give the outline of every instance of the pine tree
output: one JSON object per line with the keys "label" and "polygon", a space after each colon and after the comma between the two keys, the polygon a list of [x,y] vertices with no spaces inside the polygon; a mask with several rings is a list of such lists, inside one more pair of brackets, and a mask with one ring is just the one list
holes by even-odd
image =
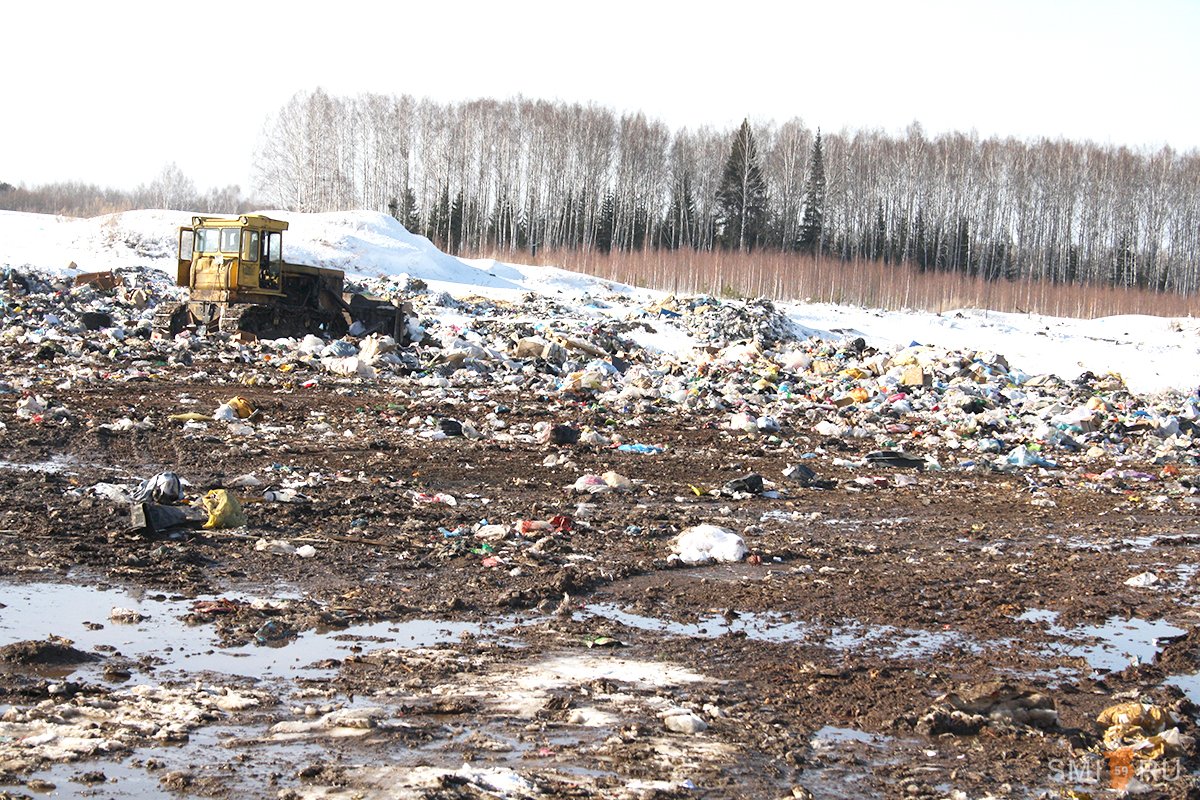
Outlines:
{"label": "pine tree", "polygon": [[420,215],[416,197],[411,187],[406,186],[399,199],[397,218],[407,231],[415,233],[420,230]]}
{"label": "pine tree", "polygon": [[757,146],[748,120],[744,120],[734,137],[716,197],[718,236],[724,247],[745,251],[755,246],[767,230],[767,184],[761,168]]}
{"label": "pine tree", "polygon": [[449,187],[444,184],[440,197],[431,210],[429,215],[427,237],[440,249],[444,250],[448,247],[451,219],[451,201],[449,195]]}
{"label": "pine tree", "polygon": [[818,128],[814,143],[804,197],[804,212],[801,224],[799,245],[800,249],[814,254],[818,252],[822,242],[824,223],[825,190],[826,186],[821,132]]}
{"label": "pine tree", "polygon": [[610,191],[604,197],[600,211],[595,241],[598,249],[604,252],[609,252],[613,244],[615,213],[615,205],[613,196]]}

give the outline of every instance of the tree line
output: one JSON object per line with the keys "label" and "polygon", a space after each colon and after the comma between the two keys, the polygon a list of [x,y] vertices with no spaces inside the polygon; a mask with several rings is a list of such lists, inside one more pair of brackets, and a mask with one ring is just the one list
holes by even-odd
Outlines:
{"label": "tree line", "polygon": [[641,113],[618,114],[605,107],[517,98],[444,104],[403,95],[334,96],[317,90],[296,94],[274,116],[257,159],[261,190],[282,207],[313,212],[367,207],[385,211],[450,252],[567,249],[633,251],[645,248],[802,251],[847,260],[868,259],[983,277],[1100,283],[1190,293],[1200,286],[1200,154],[1055,140],[982,139],[961,132],[928,137],[916,122],[900,136],[876,131],[821,133],[797,118],[780,124],[744,122],[734,131],[705,127],[675,130]]}
{"label": "tree line", "polygon": [[141,184],[133,190],[120,190],[74,181],[57,182],[30,187],[16,186],[6,181],[0,181],[0,210],[46,213],[77,217],[90,217],[142,208],[181,210],[218,214],[238,214],[254,210],[260,204],[242,194],[240,186],[232,185],[201,192],[176,163],[167,163],[151,182]]}

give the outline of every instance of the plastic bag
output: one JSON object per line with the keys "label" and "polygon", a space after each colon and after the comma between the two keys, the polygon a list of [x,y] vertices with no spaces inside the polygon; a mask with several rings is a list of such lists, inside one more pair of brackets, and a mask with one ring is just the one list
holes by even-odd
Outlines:
{"label": "plastic bag", "polygon": [[736,562],[745,557],[747,551],[743,538],[731,530],[709,524],[703,524],[689,528],[681,533],[672,544],[675,557],[687,564],[702,564],[710,561],[725,562]]}
{"label": "plastic bag", "polygon": [[139,503],[151,501],[158,503],[171,504],[179,502],[183,497],[183,491],[180,479],[175,473],[168,471],[158,474],[142,482],[132,494],[133,501]]}
{"label": "plastic bag", "polygon": [[209,515],[208,521],[204,523],[203,528],[207,529],[230,528],[245,526],[247,522],[245,515],[236,497],[225,489],[210,490],[203,498],[203,504]]}
{"label": "plastic bag", "polygon": [[253,414],[255,410],[251,403],[243,397],[235,396],[226,402],[234,412],[239,419],[244,419],[248,418]]}

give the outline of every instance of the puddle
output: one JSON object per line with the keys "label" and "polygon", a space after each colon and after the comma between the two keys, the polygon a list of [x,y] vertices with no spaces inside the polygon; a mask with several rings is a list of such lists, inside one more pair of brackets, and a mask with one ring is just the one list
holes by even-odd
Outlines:
{"label": "puddle", "polygon": [[[76,648],[87,651],[110,646],[125,657],[135,659],[147,655],[164,662],[159,669],[218,673],[268,678],[318,677],[330,674],[330,670],[306,669],[306,665],[330,658],[344,658],[361,640],[392,648],[415,648],[455,642],[465,635],[483,636],[516,625],[511,619],[488,625],[468,622],[421,620],[355,625],[326,632],[306,631],[278,646],[219,647],[213,626],[190,626],[181,619],[191,611],[192,599],[173,601],[138,597],[121,589],[45,583],[0,586],[0,646],[24,640],[41,640],[55,634],[72,640]],[[110,622],[109,611],[114,607],[133,609],[148,618],[133,625]],[[86,665],[81,670],[100,670],[94,665]],[[216,596],[199,596],[200,601]]]}
{"label": "puddle", "polygon": [[[59,763],[24,776],[22,782],[8,785],[23,789],[25,781],[36,778],[56,785],[47,797],[93,797],[116,800],[167,796],[168,791],[160,781],[171,772],[188,772],[198,781],[214,780],[229,790],[229,796],[255,797],[262,789],[271,773],[294,773],[295,766],[309,761],[316,762],[327,756],[327,748],[321,743],[297,742],[279,743],[265,742],[250,750],[232,748],[255,738],[258,732],[248,727],[212,726],[191,731],[187,742],[140,749],[116,762],[102,758]],[[103,773],[104,782],[82,783],[79,778],[90,771]],[[155,769],[147,769],[143,762],[151,758],[157,762]],[[239,757],[246,752],[250,754],[248,758]]]}
{"label": "puddle", "polygon": [[847,744],[864,744],[881,747],[885,746],[891,738],[884,735],[871,733],[854,729],[834,726],[825,726],[812,733],[812,742],[814,746],[825,746]]}
{"label": "puddle", "polygon": [[1099,671],[1120,671],[1134,663],[1147,663],[1153,661],[1160,651],[1157,640],[1183,635],[1186,631],[1161,620],[1151,621],[1134,618],[1113,617],[1099,625],[1085,625],[1068,629],[1057,625],[1058,613],[1046,610],[1031,609],[1018,616],[1016,620],[1045,624],[1048,633],[1069,640],[1091,639],[1097,641],[1083,644],[1071,642],[1053,643],[1048,648],[1052,653],[1084,658],[1092,669]]}
{"label": "puddle", "polygon": [[21,472],[56,473],[73,474],[68,468],[81,466],[77,460],[67,456],[57,455],[40,462],[23,463],[0,459],[0,470],[9,470]]}
{"label": "puddle", "polygon": [[1193,704],[1200,704],[1200,672],[1191,674],[1170,676],[1164,682],[1165,685],[1175,686],[1181,690]]}
{"label": "puddle", "polygon": [[890,658],[907,658],[929,656],[946,647],[961,646],[977,651],[984,650],[982,646],[958,633],[949,631],[935,632],[886,626],[867,626],[856,623],[825,629],[808,623],[789,620],[780,614],[771,612],[748,612],[729,617],[712,613],[693,623],[684,623],[636,614],[609,604],[590,604],[574,615],[576,620],[598,617],[635,629],[682,637],[715,638],[727,635],[743,635],[749,640],[776,643],[805,643],[827,647],[834,650],[858,651],[869,650]]}

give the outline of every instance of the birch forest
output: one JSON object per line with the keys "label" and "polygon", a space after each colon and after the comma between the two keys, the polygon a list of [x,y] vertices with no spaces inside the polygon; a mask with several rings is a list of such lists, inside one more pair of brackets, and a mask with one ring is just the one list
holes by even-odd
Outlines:
{"label": "birch forest", "polygon": [[[386,211],[449,252],[566,250],[635,251],[651,248],[814,250],[827,258],[873,260],[980,277],[1100,284],[1191,294],[1200,284],[1200,153],[1154,152],[1060,140],[981,139],[970,134],[926,135],[916,122],[901,137],[873,131],[820,133],[799,118],[722,130],[706,127],[675,130],[641,113],[620,114],[603,107],[517,98],[442,104],[405,95],[336,97],[319,90],[294,95],[272,120],[257,158],[260,192],[282,207],[308,212],[366,208]],[[760,177],[759,207],[732,219],[722,205],[732,161],[739,159]],[[745,152],[747,128],[754,151]]]}

